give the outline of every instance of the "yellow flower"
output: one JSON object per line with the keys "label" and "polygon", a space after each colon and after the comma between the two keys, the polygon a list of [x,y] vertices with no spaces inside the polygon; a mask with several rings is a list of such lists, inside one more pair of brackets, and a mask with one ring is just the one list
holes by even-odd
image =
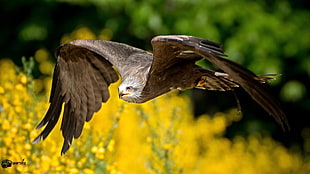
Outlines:
{"label": "yellow flower", "polygon": [[3,87],[8,90],[12,90],[14,88],[13,84],[7,81],[3,84]]}
{"label": "yellow flower", "polygon": [[25,144],[25,149],[28,150],[30,150],[32,146],[28,143]]}
{"label": "yellow flower", "polygon": [[105,149],[102,147],[101,147],[96,151],[96,155],[95,153],[97,159],[103,160],[105,156],[104,152],[105,154]]}
{"label": "yellow flower", "polygon": [[52,62],[48,61],[44,61],[40,63],[39,68],[39,69],[42,74],[51,75],[53,71],[54,67],[54,64]]}
{"label": "yellow flower", "polygon": [[111,170],[110,174],[121,174],[123,173],[116,170]]}
{"label": "yellow flower", "polygon": [[111,39],[113,35],[113,31],[109,29],[105,29],[107,28],[101,30],[99,36],[97,37],[101,40],[111,40]]}
{"label": "yellow flower", "polygon": [[91,169],[87,168],[86,167],[83,171],[84,174],[94,174],[95,172]]}
{"label": "yellow flower", "polygon": [[17,171],[19,171],[21,173],[27,173],[28,171],[28,169],[26,165],[17,165],[16,167]]}
{"label": "yellow flower", "polygon": [[40,49],[35,52],[34,57],[37,62],[41,63],[47,60],[48,58],[49,53],[48,52],[46,49]]}
{"label": "yellow flower", "polygon": [[96,39],[96,36],[94,34],[89,28],[85,27],[82,27],[73,32],[73,36],[77,39]]}
{"label": "yellow flower", "polygon": [[3,94],[5,91],[3,87],[1,85],[0,87],[0,94]]}
{"label": "yellow flower", "polygon": [[20,82],[23,84],[26,84],[28,81],[27,76],[24,74],[22,74],[20,78]]}
{"label": "yellow flower", "polygon": [[25,124],[24,125],[23,127],[27,130],[32,130],[33,128],[33,127],[29,122]]}
{"label": "yellow flower", "polygon": [[5,130],[9,130],[10,128],[10,124],[8,120],[3,120],[2,123],[2,129]]}
{"label": "yellow flower", "polygon": [[32,80],[34,81],[32,82],[34,86],[34,91],[38,93],[41,91],[42,91],[43,87],[43,81],[40,79],[34,79],[36,80]]}
{"label": "yellow flower", "polygon": [[224,116],[217,116],[213,118],[212,123],[214,129],[214,133],[223,133],[225,131],[226,127],[226,121]]}
{"label": "yellow flower", "polygon": [[114,139],[113,139],[109,142],[108,147],[107,149],[111,152],[115,151],[114,150],[115,143]]}
{"label": "yellow flower", "polygon": [[93,40],[97,38],[96,37],[94,34],[89,28],[85,27],[81,27],[74,31],[70,34],[65,35],[61,38],[61,42],[62,44],[73,40],[85,39],[89,39]]}
{"label": "yellow flower", "polygon": [[146,140],[146,142],[151,143],[152,141],[152,137],[148,136]]}
{"label": "yellow flower", "polygon": [[3,141],[7,147],[10,147],[12,144],[12,137],[7,135],[2,137]]}
{"label": "yellow flower", "polygon": [[74,168],[70,168],[72,169],[69,169],[69,173],[71,174],[75,174],[79,172],[78,169]]}
{"label": "yellow flower", "polygon": [[17,113],[21,113],[23,110],[23,108],[19,106],[17,106],[16,105],[15,110]]}
{"label": "yellow flower", "polygon": [[107,170],[110,171],[116,171],[117,163],[113,162],[115,163],[111,163],[113,164],[107,166]]}
{"label": "yellow flower", "polygon": [[171,144],[167,143],[169,144],[164,144],[163,149],[167,150],[172,149],[173,145],[174,144]]}
{"label": "yellow flower", "polygon": [[93,146],[91,149],[92,154],[93,153],[96,153],[98,150],[97,146]]}

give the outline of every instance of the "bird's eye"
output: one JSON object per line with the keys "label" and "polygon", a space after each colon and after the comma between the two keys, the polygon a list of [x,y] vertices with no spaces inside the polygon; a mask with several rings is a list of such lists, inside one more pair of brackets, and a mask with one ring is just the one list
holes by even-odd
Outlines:
{"label": "bird's eye", "polygon": [[128,91],[132,91],[133,89],[133,87],[131,86],[127,86],[126,89]]}

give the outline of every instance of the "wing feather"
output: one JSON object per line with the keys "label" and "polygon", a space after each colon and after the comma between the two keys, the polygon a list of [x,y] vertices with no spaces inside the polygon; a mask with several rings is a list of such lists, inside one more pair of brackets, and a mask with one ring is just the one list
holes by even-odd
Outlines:
{"label": "wing feather", "polygon": [[[190,63],[192,63],[199,59],[204,58],[217,66],[229,75],[228,79],[231,79],[239,85],[244,88],[247,93],[260,105],[271,115],[274,117],[277,122],[281,125],[284,130],[289,128],[288,122],[285,114],[280,104],[260,81],[261,78],[249,70],[236,63],[222,57],[226,56],[221,48],[219,44],[204,39],[188,36],[158,36],[152,39],[152,43],[154,50],[154,60],[151,71],[152,73],[165,70],[160,67],[168,67],[173,65],[177,62],[185,58]],[[173,52],[174,55],[167,57],[165,52]],[[185,54],[186,56],[181,55]]]}
{"label": "wing feather", "polygon": [[[89,121],[92,117],[94,113],[98,111],[101,107],[101,102],[106,102],[109,98],[108,86],[112,83],[118,80],[117,72],[113,69],[112,64],[100,55],[88,49],[70,44],[67,44],[60,47],[57,52],[57,62],[54,70],[50,100],[50,106],[43,120],[38,124],[37,129],[38,129],[46,125],[44,129],[38,137],[34,139],[33,143],[37,143],[46,138],[55,126],[59,119],[63,104],[64,102],[64,111],[61,126],[61,130],[64,138],[64,142],[61,153],[64,154],[69,148],[72,143],[73,138],[78,138],[81,134],[85,121]],[[113,55],[109,55],[109,59],[112,59]]]}
{"label": "wing feather", "polygon": [[[138,64],[142,66],[149,66],[148,62],[152,63],[152,57],[150,53],[141,49],[130,46],[126,44],[109,41],[97,40],[76,40],[69,43],[73,45],[82,47],[94,52],[99,55],[103,57],[116,68],[122,78],[131,71],[136,71],[132,67],[137,65]],[[140,56],[134,56],[137,55],[143,55],[144,60],[143,58],[142,60]],[[140,58],[139,60],[135,59],[136,58]],[[143,64],[139,63],[143,62]],[[96,65],[95,62],[94,65]],[[101,67],[100,70],[102,70]],[[97,60],[92,60],[95,61]]]}

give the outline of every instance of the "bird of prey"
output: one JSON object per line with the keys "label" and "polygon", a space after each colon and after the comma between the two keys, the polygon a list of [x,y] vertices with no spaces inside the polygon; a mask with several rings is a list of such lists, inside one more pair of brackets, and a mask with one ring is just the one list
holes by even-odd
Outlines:
{"label": "bird of prey", "polygon": [[[110,84],[118,81],[120,75],[122,82],[118,88],[119,92],[119,98],[131,103],[142,103],[175,89],[183,90],[193,88],[197,88],[222,91],[232,90],[237,87],[241,87],[283,127],[288,127],[286,116],[278,101],[274,98],[262,83],[266,82],[270,78],[256,75],[240,65],[225,58],[226,56],[221,48],[220,44],[200,38],[190,36],[178,35],[171,35],[167,36],[156,36],[151,41],[153,49],[153,54],[149,52],[121,43],[99,40],[76,40],[59,46],[55,53],[57,60],[54,71],[51,92],[49,101],[50,105],[46,114],[42,121],[38,124],[37,129],[46,126],[40,134],[33,142],[35,144],[46,138],[57,123],[64,103],[64,109],[61,129],[64,140],[63,146],[60,154],[63,154],[67,151],[72,143],[73,138],[78,138],[81,134],[85,122],[90,121],[94,113],[98,111],[101,107],[102,102],[107,102],[110,95],[108,89]],[[205,59],[220,68],[223,72],[218,72],[200,67],[194,63],[201,59]]]}

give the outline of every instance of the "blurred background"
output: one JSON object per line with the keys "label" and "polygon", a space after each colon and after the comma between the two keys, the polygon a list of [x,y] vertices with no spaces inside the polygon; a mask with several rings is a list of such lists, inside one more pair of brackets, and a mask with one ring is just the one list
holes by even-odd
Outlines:
{"label": "blurred background", "polygon": [[[57,46],[73,39],[100,39],[126,43],[136,47],[151,51],[152,49],[150,41],[155,35],[163,35],[182,34],[205,38],[222,44],[223,48],[230,59],[246,67],[257,74],[279,73],[283,74],[270,84],[270,89],[275,97],[279,99],[287,115],[291,128],[290,132],[283,132],[280,126],[241,89],[235,90],[241,102],[243,117],[241,121],[233,123],[227,129],[225,135],[229,139],[238,136],[247,136],[257,133],[270,136],[288,147],[297,146],[302,150],[302,154],[308,156],[310,152],[310,99],[309,95],[310,83],[310,9],[306,0],[259,0],[255,1],[241,0],[222,0],[218,1],[204,0],[151,0],[147,1],[133,0],[55,0],[31,0],[27,1],[21,0],[10,1],[2,0],[0,4],[0,59],[9,58],[19,67],[23,66],[22,59],[23,55],[27,60],[35,56],[35,60],[31,76],[42,81],[50,76],[55,60],[53,53]],[[213,92],[193,89],[185,92],[191,98],[195,119],[203,114],[214,115],[220,111],[226,111],[237,107],[236,101],[232,92]],[[48,55],[46,59],[40,61],[40,54]],[[199,63],[207,67],[211,65],[203,61]],[[38,91],[43,90],[42,86]]]}

